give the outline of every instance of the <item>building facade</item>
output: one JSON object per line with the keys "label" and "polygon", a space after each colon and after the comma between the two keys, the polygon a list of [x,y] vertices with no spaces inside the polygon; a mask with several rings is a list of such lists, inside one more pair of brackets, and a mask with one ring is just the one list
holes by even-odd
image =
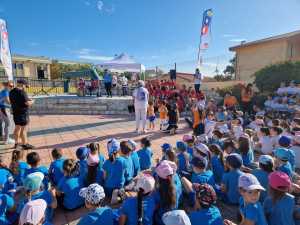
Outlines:
{"label": "building facade", "polygon": [[253,75],[258,71],[266,66],[282,62],[289,61],[300,61],[300,31],[297,31],[290,33],[276,36],[260,40],[247,43],[243,43],[240,45],[232,47],[228,50],[236,52],[236,79],[242,81],[251,82],[255,79]]}

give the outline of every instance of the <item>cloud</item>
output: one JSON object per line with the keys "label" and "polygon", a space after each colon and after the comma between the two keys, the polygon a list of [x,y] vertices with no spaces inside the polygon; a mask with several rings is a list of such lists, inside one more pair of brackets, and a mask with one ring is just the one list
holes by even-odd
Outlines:
{"label": "cloud", "polygon": [[115,6],[113,5],[110,7],[105,8],[105,12],[107,12],[109,14],[113,14],[115,11]]}
{"label": "cloud", "polygon": [[91,4],[92,3],[88,1],[84,1],[84,3],[86,6],[90,6]]}
{"label": "cloud", "polygon": [[229,40],[231,42],[242,42],[247,40],[243,38],[238,38]]}
{"label": "cloud", "polygon": [[109,56],[93,55],[87,54],[85,55],[79,55],[78,58],[87,60],[98,61],[106,61],[111,60],[114,58]]}
{"label": "cloud", "polygon": [[97,2],[96,8],[97,6],[97,10],[101,12],[103,9],[104,5],[103,1],[99,0]]}
{"label": "cloud", "polygon": [[29,46],[33,47],[38,46],[41,44],[36,42],[31,42],[30,41]]}
{"label": "cloud", "polygon": [[223,34],[222,36],[225,38],[232,38],[237,36],[233,34],[232,34]]}

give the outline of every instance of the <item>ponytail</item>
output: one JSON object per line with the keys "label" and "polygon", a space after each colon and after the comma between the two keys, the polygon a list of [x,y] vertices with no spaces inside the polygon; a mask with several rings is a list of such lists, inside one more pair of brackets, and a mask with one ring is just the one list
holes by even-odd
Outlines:
{"label": "ponytail", "polygon": [[114,162],[116,158],[116,154],[118,153],[114,153],[110,155],[109,156],[109,160],[112,162]]}
{"label": "ponytail", "polygon": [[143,225],[143,215],[144,217],[143,213],[144,215],[143,204],[143,191],[144,193],[143,189],[140,188],[137,194],[137,210],[138,210],[137,214],[138,216],[137,225]]}
{"label": "ponytail", "polygon": [[176,205],[176,192],[172,177],[173,176],[170,176],[166,179],[159,178],[159,190],[161,202],[161,208],[168,210],[169,210],[173,209]]}
{"label": "ponytail", "polygon": [[22,157],[22,151],[18,150],[14,150],[12,153],[12,160],[10,161],[15,162],[16,162],[20,160]]}

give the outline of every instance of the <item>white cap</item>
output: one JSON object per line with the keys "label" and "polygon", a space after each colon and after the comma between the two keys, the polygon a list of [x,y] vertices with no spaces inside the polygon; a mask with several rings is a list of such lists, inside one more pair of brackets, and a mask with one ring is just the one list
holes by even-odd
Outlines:
{"label": "white cap", "polygon": [[152,192],[154,190],[155,186],[155,180],[151,175],[147,174],[142,174],[138,177],[136,187],[138,189],[143,189],[145,194],[148,193]]}
{"label": "white cap", "polygon": [[191,223],[189,218],[185,212],[184,210],[172,210],[174,211],[170,211],[163,214],[162,220],[165,225],[191,225]]}
{"label": "white cap", "polygon": [[246,173],[242,175],[239,178],[238,186],[243,189],[247,191],[258,190],[260,190],[265,191],[265,190],[261,185],[255,176],[251,174]]}

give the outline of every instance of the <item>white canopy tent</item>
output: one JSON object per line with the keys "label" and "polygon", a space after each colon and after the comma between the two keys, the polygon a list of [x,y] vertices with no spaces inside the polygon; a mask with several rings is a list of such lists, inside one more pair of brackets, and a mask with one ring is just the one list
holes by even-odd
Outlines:
{"label": "white canopy tent", "polygon": [[106,61],[102,63],[97,65],[98,68],[103,69],[107,69],[111,71],[112,72],[118,72],[120,73],[125,72],[129,72],[140,73],[145,72],[145,67],[143,64],[135,62],[131,57],[124,53],[122,53],[122,54],[109,61]]}

